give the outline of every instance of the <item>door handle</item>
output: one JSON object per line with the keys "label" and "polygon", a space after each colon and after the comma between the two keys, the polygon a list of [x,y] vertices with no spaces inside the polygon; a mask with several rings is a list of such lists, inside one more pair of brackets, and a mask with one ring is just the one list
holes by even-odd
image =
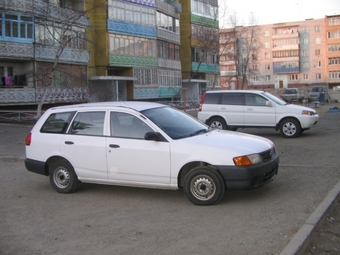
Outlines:
{"label": "door handle", "polygon": [[75,143],[71,141],[65,141],[65,144],[72,145]]}
{"label": "door handle", "polygon": [[116,144],[110,144],[109,147],[112,148],[120,148],[120,146]]}

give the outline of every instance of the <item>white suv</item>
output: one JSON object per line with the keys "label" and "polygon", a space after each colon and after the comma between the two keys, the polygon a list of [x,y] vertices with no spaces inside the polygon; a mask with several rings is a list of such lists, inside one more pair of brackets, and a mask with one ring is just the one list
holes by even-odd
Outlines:
{"label": "white suv", "polygon": [[315,110],[311,108],[292,104],[288,104],[282,100],[267,92],[254,90],[223,90],[218,91],[208,91],[203,94],[201,101],[200,110],[198,113],[198,119],[206,123],[212,128],[234,130],[238,128],[255,127],[270,127],[280,131],[283,136],[289,138],[297,137],[304,131],[309,129],[318,122],[319,116]]}
{"label": "white suv", "polygon": [[48,176],[52,185],[57,192],[64,193],[69,193],[75,190],[79,182],[165,189],[178,189],[183,188],[190,201],[199,205],[210,205],[218,202],[223,196],[225,190],[242,190],[260,187],[274,180],[278,171],[279,157],[274,145],[270,140],[261,137],[226,131],[216,130],[210,130],[207,126],[183,112],[161,104],[142,102],[111,102],[109,103],[93,103],[51,108],[41,117],[26,138],[26,154],[25,167],[30,171]]}

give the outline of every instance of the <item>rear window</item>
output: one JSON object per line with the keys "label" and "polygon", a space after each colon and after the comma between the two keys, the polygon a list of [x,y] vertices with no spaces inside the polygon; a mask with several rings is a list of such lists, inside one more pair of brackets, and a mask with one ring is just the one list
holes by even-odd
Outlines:
{"label": "rear window", "polygon": [[75,113],[76,112],[65,112],[61,113],[55,113],[51,114],[43,125],[40,131],[42,133],[57,133],[61,134],[66,132],[67,128],[70,123],[71,120]]}
{"label": "rear window", "polygon": [[219,104],[221,95],[221,93],[206,93],[205,98],[203,103],[206,104]]}
{"label": "rear window", "polygon": [[243,96],[242,94],[232,93],[226,93],[228,94],[223,94],[221,104],[226,105],[243,105]]}

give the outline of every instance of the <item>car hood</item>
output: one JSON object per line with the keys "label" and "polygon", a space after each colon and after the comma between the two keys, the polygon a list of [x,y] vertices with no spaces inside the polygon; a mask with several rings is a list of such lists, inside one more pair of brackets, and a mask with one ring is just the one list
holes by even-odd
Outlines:
{"label": "car hood", "polygon": [[199,160],[200,161],[205,161],[209,163],[224,165],[226,164],[233,165],[232,158],[239,156],[248,155],[256,153],[260,153],[271,149],[274,145],[270,140],[263,137],[238,132],[222,130],[213,130],[206,133],[183,139],[173,141],[172,146],[172,151],[175,155],[176,152],[183,153],[186,149],[188,157],[190,155],[189,161]]}
{"label": "car hood", "polygon": [[[312,108],[304,106],[297,105],[293,104],[287,104],[285,105],[284,106],[284,111],[285,113],[290,112],[290,113],[295,112],[300,114],[303,110],[306,110],[311,111],[316,113],[316,110]],[[287,110],[287,108],[290,108],[290,110]]]}

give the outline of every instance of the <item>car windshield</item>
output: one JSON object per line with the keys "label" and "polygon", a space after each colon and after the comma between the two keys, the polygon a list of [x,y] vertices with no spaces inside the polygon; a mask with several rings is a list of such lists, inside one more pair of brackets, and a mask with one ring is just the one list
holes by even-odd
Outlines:
{"label": "car windshield", "polygon": [[168,135],[173,139],[179,139],[201,134],[207,132],[208,132],[208,127],[202,123],[190,116],[176,109],[169,107],[158,107],[160,108],[155,108],[142,111],[142,115],[143,114],[153,122],[160,128]]}
{"label": "car windshield", "polygon": [[264,92],[261,94],[268,98],[272,101],[279,105],[284,105],[288,104],[286,102],[271,94],[267,92]]}

